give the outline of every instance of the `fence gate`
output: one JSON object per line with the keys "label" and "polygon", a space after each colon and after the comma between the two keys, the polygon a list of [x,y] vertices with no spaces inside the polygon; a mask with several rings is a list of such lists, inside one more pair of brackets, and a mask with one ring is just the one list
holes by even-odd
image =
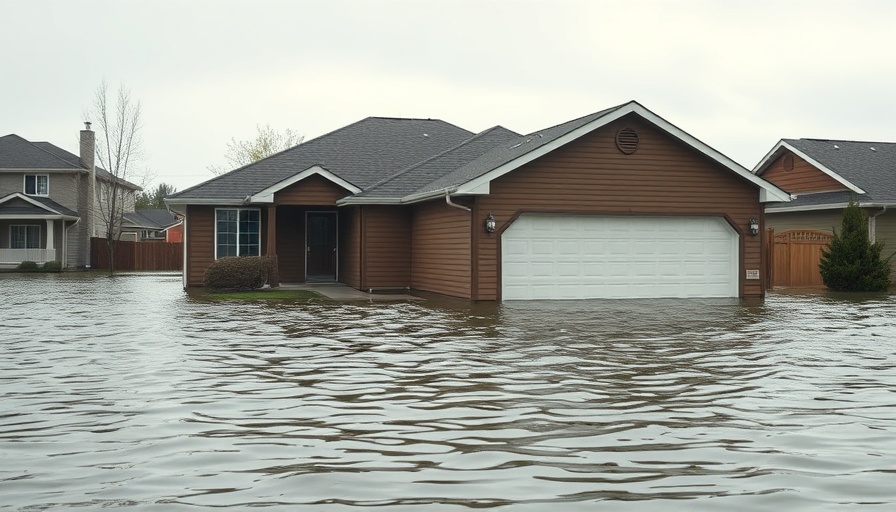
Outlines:
{"label": "fence gate", "polygon": [[819,270],[819,265],[822,249],[827,247],[832,237],[830,233],[812,230],[791,230],[776,234],[770,229],[772,245],[770,253],[771,286],[824,286]]}

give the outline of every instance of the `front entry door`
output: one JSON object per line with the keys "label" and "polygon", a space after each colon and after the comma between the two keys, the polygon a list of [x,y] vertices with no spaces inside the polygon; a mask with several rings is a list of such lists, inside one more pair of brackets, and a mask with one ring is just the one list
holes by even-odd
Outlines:
{"label": "front entry door", "polygon": [[307,212],[306,217],[306,282],[335,282],[337,278],[337,212]]}

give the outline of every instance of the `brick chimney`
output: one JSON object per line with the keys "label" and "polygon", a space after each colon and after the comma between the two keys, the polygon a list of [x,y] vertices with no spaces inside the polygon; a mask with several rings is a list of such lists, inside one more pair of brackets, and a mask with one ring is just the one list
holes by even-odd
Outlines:
{"label": "brick chimney", "polygon": [[88,120],[85,124],[85,129],[80,131],[80,162],[83,167],[91,171],[94,171],[95,153],[95,133],[90,129],[91,124]]}
{"label": "brick chimney", "polygon": [[90,255],[90,238],[96,235],[96,212],[95,208],[96,200],[95,141],[95,132],[90,129],[91,122],[85,122],[85,128],[80,131],[80,138],[79,157],[81,166],[88,170],[88,176],[82,182],[78,212],[81,218],[79,233],[79,246],[77,266],[89,268],[91,260]]}

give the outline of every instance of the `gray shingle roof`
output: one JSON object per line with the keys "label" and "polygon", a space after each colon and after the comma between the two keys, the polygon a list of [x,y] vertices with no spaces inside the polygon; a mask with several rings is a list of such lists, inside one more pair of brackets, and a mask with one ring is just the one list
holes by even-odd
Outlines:
{"label": "gray shingle roof", "polygon": [[135,227],[160,230],[169,227],[178,223],[178,219],[166,209],[142,209],[132,212],[124,213],[124,225],[131,227]]}
{"label": "gray shingle roof", "polygon": [[[879,204],[896,204],[896,143],[813,139],[783,139],[782,141],[808,156],[866,192],[857,196],[860,203]],[[837,205],[848,202],[851,192],[836,192],[821,194],[802,194],[789,204],[769,205],[769,209],[820,206],[828,204]]]}
{"label": "gray shingle roof", "polygon": [[53,146],[47,143],[42,143],[44,147],[36,143],[32,143],[17,135],[12,134],[0,137],[0,168],[11,169],[38,169],[42,170],[59,169],[75,170],[83,169],[77,162],[77,156],[74,163],[61,157],[57,154],[46,150],[44,146]]}
{"label": "gray shingle roof", "polygon": [[442,152],[469,138],[473,133],[441,120],[370,117],[266,158],[177,193],[168,197],[179,200],[202,199],[239,200],[264,190],[306,169],[318,165],[360,189],[366,188],[399,171]]}
{"label": "gray shingle roof", "polygon": [[[15,134],[0,137],[0,169],[68,170],[87,171],[87,169],[81,166],[80,157],[54,145],[48,142],[31,142]],[[98,178],[112,181],[113,175],[98,165],[96,171]],[[126,180],[118,180],[125,186],[136,190],[141,187]]]}
{"label": "gray shingle roof", "polygon": [[475,193],[486,179],[492,179],[613,120],[629,114],[639,115],[655,122],[775,197],[787,198],[783,191],[756,177],[739,165],[655,115],[636,102],[628,102],[523,136],[500,126],[475,134],[438,120],[369,118],[167,197],[173,203],[204,202],[210,204],[227,202],[232,204],[285,185],[287,180],[314,166],[319,166],[357,189],[355,194],[341,200],[336,204],[410,202],[425,200],[443,192]]}
{"label": "gray shingle roof", "polygon": [[388,198],[393,198],[397,199],[425,188],[473,160],[492,150],[498,145],[521,136],[501,126],[497,126],[480,133],[445,151],[388,178],[360,193],[355,197]]}

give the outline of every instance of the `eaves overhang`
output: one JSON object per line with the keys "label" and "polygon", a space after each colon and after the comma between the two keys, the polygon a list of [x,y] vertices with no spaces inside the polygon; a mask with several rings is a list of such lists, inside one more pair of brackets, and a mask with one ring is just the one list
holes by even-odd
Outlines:
{"label": "eaves overhang", "polygon": [[[766,213],[770,214],[779,213],[787,213],[832,210],[838,210],[848,208],[848,202],[841,203],[831,203],[815,205],[794,206],[774,207],[766,209]],[[896,207],[896,202],[857,202],[859,208],[892,208]]]}

